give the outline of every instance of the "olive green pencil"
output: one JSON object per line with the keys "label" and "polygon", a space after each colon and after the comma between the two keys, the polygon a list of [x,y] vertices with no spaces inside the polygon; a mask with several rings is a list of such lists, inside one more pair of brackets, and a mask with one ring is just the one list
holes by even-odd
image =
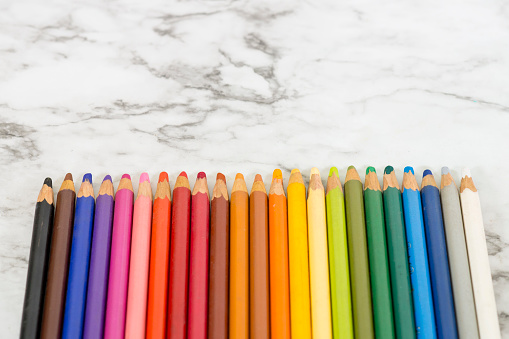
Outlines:
{"label": "olive green pencil", "polygon": [[370,283],[368,257],[366,231],[364,215],[363,190],[362,184],[359,176],[354,166],[349,166],[345,181],[345,201],[350,269],[351,282],[354,326],[354,333],[356,338],[369,339],[374,337],[371,291]]}
{"label": "olive green pencil", "polygon": [[353,339],[352,307],[350,283],[349,260],[345,214],[344,197],[337,169],[336,167],[331,167],[327,183],[326,203],[329,258],[332,320],[333,338],[346,339]]}
{"label": "olive green pencil", "polygon": [[391,291],[385,227],[382,196],[380,185],[375,169],[372,167],[367,167],[364,188],[364,196],[366,224],[370,273],[372,292],[373,311],[375,335],[377,339],[391,339],[395,338],[393,322],[393,315]]}
{"label": "olive green pencil", "polygon": [[416,339],[416,334],[410,277],[408,263],[407,244],[403,214],[401,192],[394,170],[392,166],[386,166],[383,178],[383,198],[387,236],[387,243],[391,284],[393,303],[393,312],[396,337],[401,338]]}

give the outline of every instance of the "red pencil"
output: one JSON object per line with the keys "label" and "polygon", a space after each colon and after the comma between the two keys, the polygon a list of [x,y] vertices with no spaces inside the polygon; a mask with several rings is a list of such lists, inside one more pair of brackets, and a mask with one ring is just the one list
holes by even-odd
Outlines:
{"label": "red pencil", "polygon": [[176,181],[173,192],[173,199],[170,255],[170,275],[169,282],[167,336],[168,338],[177,339],[186,339],[187,323],[188,278],[189,250],[190,218],[191,192],[186,172],[181,172]]}
{"label": "red pencil", "polygon": [[188,313],[188,339],[207,339],[207,313],[208,291],[208,276],[209,246],[209,194],[207,184],[206,176],[204,172],[199,172],[192,194],[190,249],[189,262],[190,260],[189,276],[189,290]]}

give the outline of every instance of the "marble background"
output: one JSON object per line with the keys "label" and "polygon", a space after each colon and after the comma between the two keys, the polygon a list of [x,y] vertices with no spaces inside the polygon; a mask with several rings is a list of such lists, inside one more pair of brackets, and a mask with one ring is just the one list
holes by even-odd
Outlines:
{"label": "marble background", "polygon": [[18,337],[35,200],[46,175],[52,177],[57,190],[68,170],[74,174],[77,188],[84,172],[93,172],[96,192],[104,174],[111,173],[116,185],[125,171],[137,179],[142,171],[148,171],[155,182],[159,171],[169,171],[172,184],[181,169],[193,176],[202,169],[213,178],[218,170],[226,173],[230,187],[236,172],[243,172],[250,186],[256,172],[261,172],[268,184],[273,168],[281,167],[287,180],[293,166],[308,174],[311,167],[317,166],[324,176],[332,164],[339,168],[343,177],[349,164],[355,164],[361,172],[371,164],[381,173],[387,163],[395,166],[401,179],[403,166],[414,165],[419,178],[426,167],[438,173],[442,165],[449,165],[457,181],[462,166],[470,167],[481,195],[489,250],[502,332],[509,339],[509,203],[496,174],[508,167],[509,115],[509,4],[503,0],[402,1],[332,0],[310,1],[287,0],[219,1],[113,1],[5,0],[0,2],[0,174],[0,286],[0,326],[3,338]]}

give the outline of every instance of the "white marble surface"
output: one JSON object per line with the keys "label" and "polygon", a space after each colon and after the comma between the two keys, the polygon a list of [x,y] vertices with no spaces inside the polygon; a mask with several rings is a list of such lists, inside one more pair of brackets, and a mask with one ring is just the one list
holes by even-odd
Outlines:
{"label": "white marble surface", "polygon": [[509,120],[509,6],[502,0],[404,1],[298,0],[208,1],[24,1],[5,0],[0,2],[0,173],[0,310],[1,338],[14,338],[18,336],[35,200],[45,175],[52,177],[57,190],[67,170],[74,174],[77,186],[84,172],[93,172],[96,190],[102,177],[109,172],[117,183],[125,171],[137,178],[142,171],[148,171],[155,182],[159,170],[169,171],[173,183],[180,170],[186,170],[193,178],[201,169],[213,177],[218,170],[227,174],[230,188],[236,171],[245,173],[249,187],[256,173],[261,171],[267,183],[274,167],[282,167],[287,180],[291,168],[298,167],[307,174],[314,165],[325,173],[331,165],[337,165],[343,176],[351,163],[363,171],[367,165],[375,165],[380,174],[387,163],[395,166],[401,179],[403,165],[414,165],[419,175],[427,167],[438,173],[442,165],[450,166],[457,181],[461,166],[470,166],[481,195],[497,301],[503,335],[509,339],[509,203],[496,174],[508,166]]}

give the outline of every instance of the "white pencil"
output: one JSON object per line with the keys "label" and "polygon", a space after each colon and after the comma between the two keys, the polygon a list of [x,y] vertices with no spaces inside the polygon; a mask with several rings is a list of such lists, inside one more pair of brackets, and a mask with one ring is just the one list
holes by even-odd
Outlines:
{"label": "white pencil", "polygon": [[460,190],[460,197],[463,215],[463,220],[471,273],[480,337],[482,339],[497,339],[501,338],[496,305],[493,286],[488,255],[479,195],[473,183],[469,169],[463,169]]}

